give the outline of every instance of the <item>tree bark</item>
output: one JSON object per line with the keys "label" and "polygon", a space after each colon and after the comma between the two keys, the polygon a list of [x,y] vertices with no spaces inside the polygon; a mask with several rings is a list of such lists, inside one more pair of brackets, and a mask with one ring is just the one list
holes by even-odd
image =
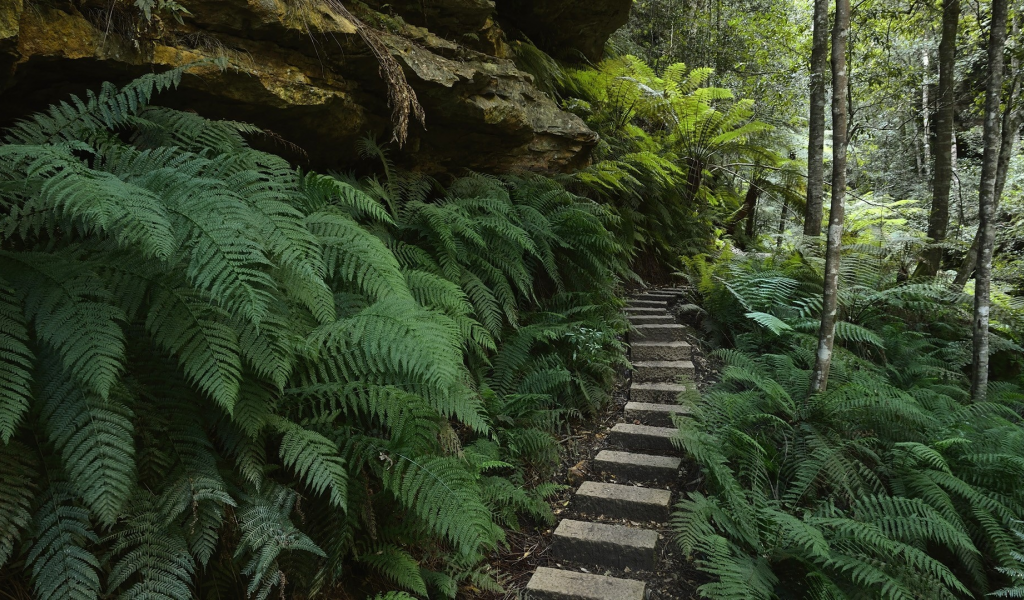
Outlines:
{"label": "tree bark", "polygon": [[989,71],[986,92],[983,134],[984,145],[979,202],[979,254],[975,288],[973,331],[973,372],[971,396],[974,401],[983,401],[987,393],[989,362],[989,332],[991,271],[995,232],[994,224],[996,193],[996,181],[1001,143],[1000,136],[1000,107],[1004,65],[1003,55],[1006,37],[1007,0],[992,0],[992,17],[988,53]]}
{"label": "tree bark", "polygon": [[788,198],[783,196],[783,202],[781,207],[776,248],[780,249],[782,244],[786,223],[786,214],[789,207]]}
{"label": "tree bark", "polygon": [[804,236],[820,236],[823,211],[824,177],[825,95],[825,70],[827,59],[828,33],[828,0],[814,0],[814,7],[812,45],[810,64],[810,106],[807,160],[808,168],[807,199],[804,220]]}
{"label": "tree bark", "polygon": [[759,198],[763,190],[760,186],[761,179],[755,178],[750,182],[745,195],[744,202],[742,206],[732,219],[730,226],[730,233],[735,241],[739,237],[742,230],[748,243],[752,240],[756,207]]}
{"label": "tree bark", "polygon": [[[927,235],[936,245],[946,240],[949,217],[949,199],[952,175],[953,132],[955,112],[955,101],[954,97],[955,79],[956,40],[960,13],[960,0],[944,0],[941,38],[938,52],[939,68],[939,82],[935,126],[934,163],[932,187],[933,197],[929,218]],[[935,276],[941,266],[942,248],[934,247],[927,249],[913,276]]]}
{"label": "tree bark", "polygon": [[822,312],[815,366],[811,376],[811,394],[826,391],[833,350],[838,307],[838,285],[845,206],[847,135],[847,111],[848,75],[846,61],[846,50],[850,24],[850,0],[836,0],[835,21],[832,42],[832,67],[833,89],[832,101],[833,143],[832,194],[827,242]]}
{"label": "tree bark", "polygon": [[[1011,71],[1014,75],[1005,104],[1002,122],[1002,136],[995,186],[994,210],[998,210],[999,203],[1004,189],[1010,160],[1013,154],[1013,147],[1020,129],[1024,121],[1024,107],[1018,106],[1019,102],[1021,80],[1019,60],[1015,54],[1011,60]],[[979,228],[955,278],[953,284],[956,289],[962,290],[976,269],[981,230]],[[1013,33],[1018,34],[1018,23],[1014,21]]]}
{"label": "tree bark", "polygon": [[[1024,122],[1024,111],[1015,106],[1019,92],[1019,83],[1014,82],[1010,90],[1010,97],[1007,102],[1002,121],[1002,136],[995,185],[994,211],[997,211],[1005,185],[1009,164],[1012,157],[1017,134]],[[953,282],[953,286],[957,289],[962,290],[973,274],[977,266],[978,252],[982,230],[979,228]]]}
{"label": "tree bark", "polygon": [[923,157],[923,162],[926,176],[929,173],[931,160],[931,149],[929,133],[930,127],[930,123],[929,104],[930,106],[928,84],[929,56],[926,50],[922,54],[923,73],[922,78],[922,120],[923,128],[922,135]]}

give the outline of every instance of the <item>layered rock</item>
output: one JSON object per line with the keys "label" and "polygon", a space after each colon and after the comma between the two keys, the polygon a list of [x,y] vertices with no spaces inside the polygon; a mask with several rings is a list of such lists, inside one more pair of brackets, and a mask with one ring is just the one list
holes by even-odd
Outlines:
{"label": "layered rock", "polygon": [[612,33],[627,22],[632,0],[497,0],[499,13],[503,19],[513,24],[529,37],[531,41],[553,56],[577,62],[582,57],[593,62],[600,60],[607,40]]}
{"label": "layered rock", "polygon": [[[145,72],[216,58],[229,65],[225,70],[208,64],[191,70],[179,91],[162,96],[158,102],[193,110],[205,116],[249,121],[272,133],[266,140],[286,139],[304,149],[314,167],[341,167],[353,160],[356,140],[366,135],[390,138],[391,114],[377,59],[357,34],[356,23],[322,0],[179,0],[186,11],[157,10],[149,21],[125,0],[94,5],[53,0],[1,0],[0,5],[0,126],[40,109],[70,93],[80,93],[105,80],[123,82]],[[426,128],[412,124],[406,147],[392,155],[407,165],[432,173],[462,167],[493,172],[525,169],[549,172],[570,170],[586,164],[597,137],[578,117],[566,112],[534,86],[532,77],[514,66],[491,0],[403,1],[346,7],[370,26],[400,65],[426,112]]]}

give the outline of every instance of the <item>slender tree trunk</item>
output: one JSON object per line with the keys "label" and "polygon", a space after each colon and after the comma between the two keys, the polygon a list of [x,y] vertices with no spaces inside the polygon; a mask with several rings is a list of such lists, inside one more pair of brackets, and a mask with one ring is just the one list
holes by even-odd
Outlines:
{"label": "slender tree trunk", "polygon": [[930,124],[930,116],[929,111],[930,107],[928,83],[929,56],[926,50],[922,54],[923,75],[922,78],[922,120],[923,128],[922,135],[923,159],[925,174],[928,175],[930,169],[931,157],[930,136],[929,138]]}
{"label": "slender tree trunk", "polygon": [[832,42],[832,68],[833,90],[832,100],[833,146],[832,193],[826,255],[823,303],[816,361],[811,377],[811,393],[826,391],[833,351],[838,305],[838,285],[845,206],[847,135],[847,79],[846,50],[850,24],[850,0],[836,0],[835,21]]}
{"label": "slender tree trunk", "polygon": [[756,204],[763,190],[759,185],[760,180],[755,177],[750,183],[747,189],[742,207],[733,218],[730,229],[731,234],[735,240],[742,230],[745,234],[748,241],[752,239],[753,233],[753,221],[756,210]]}
{"label": "slender tree trunk", "polygon": [[827,59],[828,33],[828,0],[814,0],[812,47],[810,65],[810,111],[809,118],[807,199],[804,222],[804,236],[820,236],[823,212],[824,174],[825,99],[825,71]]}
{"label": "slender tree trunk", "polygon": [[780,213],[780,217],[778,229],[778,235],[776,247],[777,249],[781,248],[786,222],[786,214],[789,207],[788,198],[784,197]]}
{"label": "slender tree trunk", "polygon": [[[952,173],[953,133],[955,110],[955,101],[954,97],[955,79],[956,40],[960,13],[960,0],[944,0],[941,37],[938,54],[939,66],[939,81],[935,127],[934,165],[932,187],[933,195],[927,234],[934,243],[940,243],[946,240],[949,217],[949,201]],[[935,276],[941,265],[942,249],[934,246],[926,251],[914,274],[916,276]]]}
{"label": "slender tree trunk", "polygon": [[[1015,103],[1013,96],[1013,90],[1019,86],[1015,83],[1011,88],[1011,98],[1008,102],[1006,108],[1008,112],[1004,112],[1002,123],[1002,137],[995,186],[994,211],[997,211],[1005,185],[1009,164],[1013,154],[1017,135],[1024,120],[1024,110],[1017,108],[1009,112]],[[973,274],[977,266],[978,253],[982,231],[980,226],[952,284],[957,289],[962,290]]]}
{"label": "slender tree trunk", "polygon": [[992,0],[992,18],[988,54],[989,71],[986,92],[983,134],[984,145],[979,202],[980,225],[978,269],[976,273],[973,333],[973,374],[971,396],[974,401],[982,401],[987,394],[989,362],[989,326],[991,271],[995,232],[994,224],[996,195],[996,181],[1001,143],[1000,136],[1000,107],[1004,65],[1003,55],[1006,38],[1007,0]]}
{"label": "slender tree trunk", "polygon": [[[1009,165],[1018,133],[1024,121],[1024,107],[1017,106],[1020,102],[1020,67],[1019,60],[1015,55],[1011,60],[1011,71],[1014,75],[1005,105],[1002,122],[1002,131],[999,158],[995,186],[994,210],[997,210],[1005,184]],[[953,284],[956,289],[962,290],[976,269],[981,235],[980,227],[955,278]],[[1014,34],[1018,34],[1018,23],[1014,21]]]}
{"label": "slender tree trunk", "polygon": [[923,150],[921,147],[919,132],[916,118],[910,120],[913,131],[913,148],[917,171],[918,176],[923,179],[925,175],[924,168],[924,162],[922,158]]}

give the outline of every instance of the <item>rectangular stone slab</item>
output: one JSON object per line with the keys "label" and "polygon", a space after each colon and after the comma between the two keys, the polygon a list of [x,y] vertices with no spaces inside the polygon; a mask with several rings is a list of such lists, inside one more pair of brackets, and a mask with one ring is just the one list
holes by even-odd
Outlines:
{"label": "rectangular stone slab", "polygon": [[677,451],[671,441],[679,431],[675,428],[667,427],[660,427],[619,423],[610,430],[608,437],[609,443],[631,451],[649,451],[673,453]]}
{"label": "rectangular stone slab", "polygon": [[630,580],[585,573],[542,567],[538,567],[526,587],[526,599],[531,600],[645,600],[645,582]]}
{"label": "rectangular stone slab", "polygon": [[676,322],[673,316],[666,314],[661,315],[629,315],[628,319],[632,325],[663,324],[672,324]]}
{"label": "rectangular stone slab", "polygon": [[624,416],[630,420],[638,420],[643,424],[668,427],[672,426],[672,416],[677,415],[688,414],[690,411],[687,407],[676,404],[663,404],[632,402],[628,402],[625,407]]}
{"label": "rectangular stone slab", "polygon": [[651,291],[647,292],[630,296],[634,299],[649,300],[660,300],[673,301],[678,298],[678,294],[670,292]]}
{"label": "rectangular stone slab", "polygon": [[630,387],[630,400],[634,402],[653,403],[663,403],[674,404],[680,393],[694,389],[692,384],[673,383],[663,382],[633,382]]}
{"label": "rectangular stone slab", "polygon": [[654,382],[658,381],[677,382],[679,377],[683,376],[692,377],[695,371],[693,363],[689,361],[633,361],[633,382]]}
{"label": "rectangular stone slab", "polygon": [[629,568],[635,570],[653,570],[656,564],[656,545],[659,537],[657,531],[623,526],[563,519],[555,530],[549,552],[554,559],[621,569]]}
{"label": "rectangular stone slab", "polygon": [[667,309],[656,307],[639,307],[627,306],[623,309],[627,316],[640,315],[664,315],[668,314]]}
{"label": "rectangular stone slab", "polygon": [[692,346],[688,343],[684,341],[678,341],[676,342],[636,342],[630,345],[630,355],[633,361],[661,361],[692,360]]}
{"label": "rectangular stone slab", "polygon": [[635,331],[630,333],[630,342],[668,342],[685,341],[685,336],[688,329],[686,326],[679,324],[654,324],[652,325],[638,325],[634,327]]}
{"label": "rectangular stone slab", "polygon": [[578,511],[594,515],[603,515],[607,517],[637,521],[649,521],[661,523],[669,519],[671,491],[626,485],[588,481],[583,483],[577,491],[573,501]]}
{"label": "rectangular stone slab", "polygon": [[641,454],[611,450],[601,450],[594,460],[594,468],[622,480],[645,482],[667,483],[673,481],[677,478],[682,460],[676,457]]}
{"label": "rectangular stone slab", "polygon": [[669,303],[665,300],[653,300],[631,299],[627,299],[627,306],[641,307],[658,308],[667,309]]}

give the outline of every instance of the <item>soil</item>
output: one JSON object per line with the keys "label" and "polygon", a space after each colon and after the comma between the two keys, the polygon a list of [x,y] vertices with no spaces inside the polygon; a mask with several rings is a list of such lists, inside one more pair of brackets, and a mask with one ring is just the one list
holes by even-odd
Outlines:
{"label": "soil", "polygon": [[[617,379],[612,401],[594,419],[576,424],[573,431],[560,440],[560,462],[552,480],[567,487],[551,500],[552,509],[557,519],[568,518],[612,523],[631,524],[625,521],[581,514],[574,509],[571,498],[576,488],[590,476],[590,466],[595,455],[607,446],[607,431],[616,424],[623,421],[622,414],[628,398],[629,372],[622,372]],[[493,556],[490,565],[500,574],[500,581],[506,590],[504,594],[478,593],[466,596],[488,600],[515,600],[523,597],[523,591],[538,566],[593,572],[588,566],[553,559],[547,554],[554,528],[542,523],[524,522],[520,531],[507,531],[506,546]],[[659,564],[656,571],[625,571],[614,569],[601,569],[597,574],[647,581],[647,600],[686,600],[698,598],[696,587],[710,580],[707,575],[697,570],[691,558],[683,555],[673,541],[674,535],[670,522],[655,526],[661,536]],[[687,340],[692,345],[697,387],[703,391],[718,380],[719,362],[708,356],[706,348],[693,329]],[[673,501],[701,487],[703,479],[696,465],[684,458],[682,474],[672,485],[664,487],[673,491]],[[651,523],[631,523],[638,527],[652,528]],[[682,324],[697,325],[681,318]],[[629,481],[607,480],[628,485]]]}

